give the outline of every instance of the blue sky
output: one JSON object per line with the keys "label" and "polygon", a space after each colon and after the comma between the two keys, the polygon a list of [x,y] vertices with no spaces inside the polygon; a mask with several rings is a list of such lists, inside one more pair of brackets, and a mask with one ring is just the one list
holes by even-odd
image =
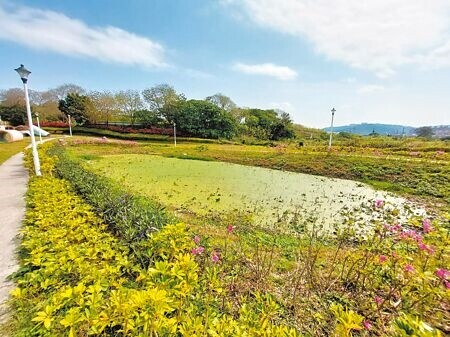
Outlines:
{"label": "blue sky", "polygon": [[19,86],[20,80],[12,69],[23,63],[32,71],[29,86],[34,89],[43,90],[65,83],[74,83],[93,90],[142,89],[166,82],[190,98],[201,98],[219,92],[229,95],[238,105],[264,108],[280,108],[290,113],[295,122],[314,127],[328,127],[331,107],[336,107],[336,125],[365,122],[395,123],[416,126],[425,125],[450,124],[450,0],[315,0],[98,0],[94,1],[58,0],[0,0],[0,89]]}

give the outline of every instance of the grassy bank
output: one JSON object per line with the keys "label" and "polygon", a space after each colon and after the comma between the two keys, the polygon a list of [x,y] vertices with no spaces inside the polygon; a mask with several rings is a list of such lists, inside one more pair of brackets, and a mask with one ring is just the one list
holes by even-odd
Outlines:
{"label": "grassy bank", "polygon": [[12,156],[24,150],[26,146],[30,145],[30,139],[28,138],[22,139],[24,140],[8,143],[6,143],[0,142],[0,164],[1,164]]}

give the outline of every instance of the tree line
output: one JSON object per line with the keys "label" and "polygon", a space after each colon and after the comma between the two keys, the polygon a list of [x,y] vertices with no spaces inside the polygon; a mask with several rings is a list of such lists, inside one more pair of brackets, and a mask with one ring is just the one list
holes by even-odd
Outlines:
{"label": "tree line", "polygon": [[[182,93],[178,93],[171,85],[161,84],[141,91],[135,90],[127,90],[114,92],[106,91],[87,91],[79,86],[71,84],[65,84],[56,88],[45,91],[30,91],[30,99],[33,113],[39,116],[41,121],[67,121],[67,115],[71,115],[78,125],[108,124],[112,122],[119,122],[137,127],[153,127],[166,128],[176,124],[178,130],[184,134],[205,138],[231,138],[235,136],[250,136],[259,139],[275,140],[295,137],[292,121],[288,113],[278,110],[271,109],[267,110],[237,106],[231,98],[220,93],[209,96],[202,100],[189,99]],[[23,90],[17,88],[0,91],[0,117],[14,125],[26,124],[26,115]]]}

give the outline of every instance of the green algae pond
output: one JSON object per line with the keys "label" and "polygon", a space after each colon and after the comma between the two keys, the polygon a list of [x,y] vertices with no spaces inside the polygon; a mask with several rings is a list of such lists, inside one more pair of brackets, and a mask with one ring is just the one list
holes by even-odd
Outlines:
{"label": "green algae pond", "polygon": [[375,190],[368,186],[355,181],[317,176],[221,162],[171,158],[153,155],[133,154],[99,156],[87,161],[87,165],[95,172],[113,179],[132,191],[148,196],[173,209],[177,212],[192,212],[200,216],[218,214],[229,218],[235,215],[239,215],[256,224],[267,227],[284,226],[299,230],[308,224],[318,224],[322,227],[330,229],[337,225],[350,222],[357,227],[364,228],[371,222],[385,219],[386,214],[379,211],[374,205],[375,200],[384,200],[383,211],[394,211],[400,217],[423,214],[422,210],[405,200],[390,193]]}

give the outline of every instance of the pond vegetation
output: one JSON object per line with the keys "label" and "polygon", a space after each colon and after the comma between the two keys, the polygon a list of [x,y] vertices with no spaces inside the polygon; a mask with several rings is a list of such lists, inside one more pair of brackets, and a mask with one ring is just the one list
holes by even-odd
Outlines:
{"label": "pond vegetation", "polygon": [[[354,181],[332,178],[218,162],[171,158],[147,155],[129,154],[97,157],[97,159],[88,161],[90,169],[121,183],[136,193],[144,194],[179,212],[187,211],[194,212],[200,216],[215,214],[225,216],[230,213],[239,213],[254,225],[269,227],[281,227],[299,230],[316,225],[331,231],[347,220],[352,220],[355,226],[363,229],[380,216],[371,207],[375,200],[383,200],[392,207],[402,211],[402,216],[406,218],[413,214],[414,206],[405,200],[384,192],[376,191],[366,185]],[[417,215],[425,213],[415,205]]]}

